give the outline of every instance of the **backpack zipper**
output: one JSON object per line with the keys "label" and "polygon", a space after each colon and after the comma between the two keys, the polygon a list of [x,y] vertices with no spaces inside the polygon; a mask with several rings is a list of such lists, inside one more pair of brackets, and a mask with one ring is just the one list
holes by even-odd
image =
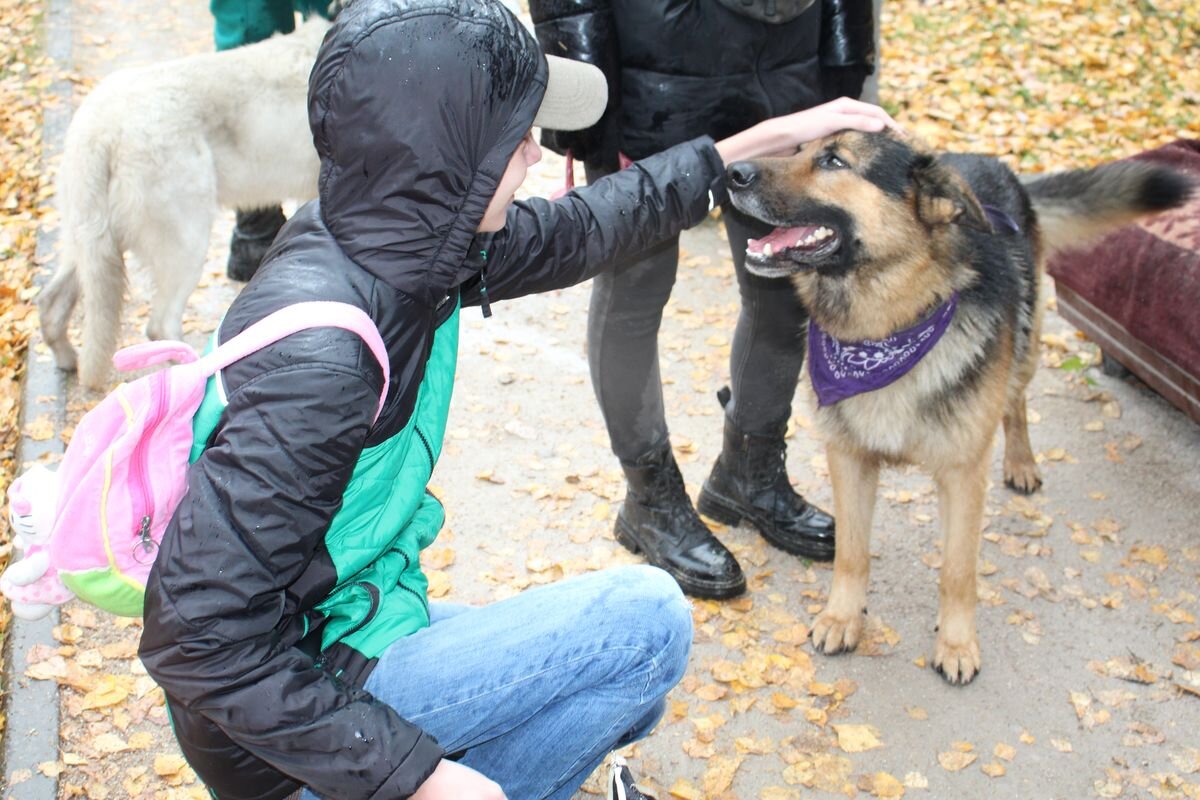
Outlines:
{"label": "backpack zipper", "polygon": [[136,503],[140,501],[142,509],[138,527],[133,533],[137,538],[133,547],[133,555],[136,562],[143,564],[151,563],[154,559],[158,545],[151,537],[153,502],[150,484],[146,477],[148,466],[147,452],[151,435],[161,421],[161,412],[167,391],[167,385],[164,377],[165,373],[159,373],[154,383],[153,404],[149,415],[152,421],[144,430],[133,452],[134,482],[139,492],[137,496],[133,498]]}

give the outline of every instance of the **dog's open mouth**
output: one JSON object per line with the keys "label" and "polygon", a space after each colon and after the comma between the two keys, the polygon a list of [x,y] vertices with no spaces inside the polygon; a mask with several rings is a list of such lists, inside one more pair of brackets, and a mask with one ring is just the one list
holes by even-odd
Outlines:
{"label": "dog's open mouth", "polygon": [[822,225],[804,225],[792,227],[779,227],[761,239],[752,239],[747,243],[746,266],[750,272],[765,277],[776,277],[785,276],[812,265],[835,253],[841,247],[841,237],[835,229]]}

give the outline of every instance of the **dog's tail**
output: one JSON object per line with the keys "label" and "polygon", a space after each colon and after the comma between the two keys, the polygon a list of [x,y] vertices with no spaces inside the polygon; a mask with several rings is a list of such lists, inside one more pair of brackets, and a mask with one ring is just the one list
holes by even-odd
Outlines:
{"label": "dog's tail", "polygon": [[1086,246],[1101,236],[1145,216],[1179,207],[1187,202],[1197,187],[1192,180],[1169,168],[1138,161],[1122,161],[1088,169],[1070,171],[1032,178],[1023,179],[1037,215],[1047,253]]}
{"label": "dog's tail", "polygon": [[85,100],[68,129],[59,174],[58,199],[61,218],[61,246],[58,270],[41,294],[38,301],[43,334],[60,368],[71,369],[76,366],[75,354],[68,340],[67,329],[75,303],[82,293],[84,308],[82,357],[78,363],[80,382],[95,389],[105,386],[111,373],[111,357],[117,346],[126,281],[126,272],[118,231],[120,212],[112,208],[111,164],[113,157],[108,136],[97,128],[101,121],[92,118]]}

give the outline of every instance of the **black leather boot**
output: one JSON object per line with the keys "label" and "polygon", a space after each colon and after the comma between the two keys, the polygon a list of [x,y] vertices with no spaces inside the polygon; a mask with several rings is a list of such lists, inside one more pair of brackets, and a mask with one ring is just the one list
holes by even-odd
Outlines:
{"label": "black leather boot", "polygon": [[230,279],[240,281],[250,281],[286,219],[280,206],[249,210],[237,210],[235,227],[231,239],[229,256],[227,264],[227,275]]}
{"label": "black leather boot", "polygon": [[768,433],[750,434],[741,431],[726,417],[723,449],[701,491],[697,505],[699,512],[726,525],[738,525],[743,519],[755,527],[767,541],[786,552],[819,561],[833,560],[835,551],[835,525],[833,517],[805,500],[791,485],[786,472],[784,435],[786,423],[775,426]]}
{"label": "black leather boot", "polygon": [[720,599],[733,597],[745,591],[746,581],[741,569],[733,555],[716,538],[699,518],[686,492],[684,482],[669,445],[667,444],[641,457],[635,464],[622,464],[627,480],[627,495],[616,519],[615,534],[617,541],[633,552],[643,554],[649,562],[672,575],[685,593],[697,597]]}

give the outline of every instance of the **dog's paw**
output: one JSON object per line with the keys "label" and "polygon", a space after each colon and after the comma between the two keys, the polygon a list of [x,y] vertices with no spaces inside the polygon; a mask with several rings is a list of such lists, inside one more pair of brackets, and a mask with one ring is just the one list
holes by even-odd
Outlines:
{"label": "dog's paw", "polygon": [[810,635],[816,650],[827,655],[832,655],[855,650],[863,633],[864,625],[862,613],[843,615],[827,609],[820,614],[814,622]]}
{"label": "dog's paw", "polygon": [[974,636],[964,643],[951,643],[941,632],[936,640],[933,667],[948,683],[961,686],[971,682],[978,674],[981,668],[981,659],[978,641]]}
{"label": "dog's paw", "polygon": [[67,372],[76,372],[78,367],[78,357],[76,351],[69,343],[61,342],[48,343],[52,352],[55,361],[56,367],[60,370]]}
{"label": "dog's paw", "polygon": [[1027,495],[1034,493],[1041,487],[1043,482],[1035,463],[1031,461],[1017,462],[1010,462],[1006,460],[1004,466],[1004,472],[1005,484],[1014,491]]}

